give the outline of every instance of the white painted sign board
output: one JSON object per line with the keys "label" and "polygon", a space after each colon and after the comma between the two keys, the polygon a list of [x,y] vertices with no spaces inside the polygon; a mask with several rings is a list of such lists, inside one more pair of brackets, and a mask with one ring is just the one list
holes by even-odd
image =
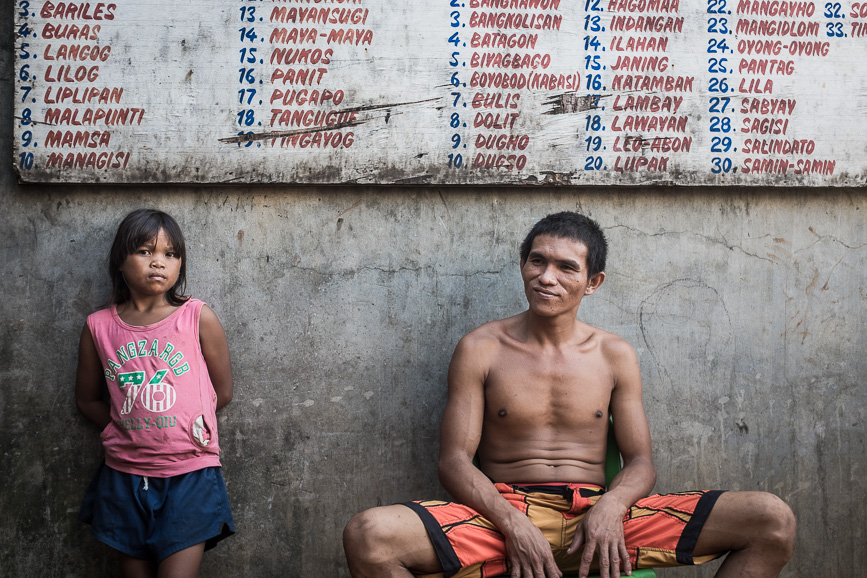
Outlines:
{"label": "white painted sign board", "polygon": [[21,182],[63,183],[566,184],[634,184],[813,186],[856,186],[865,183],[867,136],[863,127],[867,98],[863,71],[867,65],[867,2],[807,2],[716,0],[437,0],[131,0],[72,2],[16,0],[16,70],[14,163]]}

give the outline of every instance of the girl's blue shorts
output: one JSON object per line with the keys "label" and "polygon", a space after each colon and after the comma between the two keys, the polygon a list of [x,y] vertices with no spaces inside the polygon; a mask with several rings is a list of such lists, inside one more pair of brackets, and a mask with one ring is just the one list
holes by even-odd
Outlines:
{"label": "girl's blue shorts", "polygon": [[146,477],[119,472],[103,464],[92,481],[85,495],[78,519],[91,525],[91,531],[96,539],[121,552],[135,558],[161,561],[173,554],[204,541],[206,550],[212,548],[221,540],[233,534],[235,530],[224,480],[219,467],[210,467],[180,475],[166,478]]}

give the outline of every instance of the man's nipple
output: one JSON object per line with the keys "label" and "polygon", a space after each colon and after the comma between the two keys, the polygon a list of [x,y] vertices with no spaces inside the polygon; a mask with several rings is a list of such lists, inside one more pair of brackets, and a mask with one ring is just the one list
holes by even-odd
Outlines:
{"label": "man's nipple", "polygon": [[603,412],[601,410],[597,410],[596,415],[597,418],[602,418],[603,416]]}
{"label": "man's nipple", "polygon": [[507,415],[507,411],[504,407],[502,410],[501,408],[498,412],[499,417],[504,417]]}

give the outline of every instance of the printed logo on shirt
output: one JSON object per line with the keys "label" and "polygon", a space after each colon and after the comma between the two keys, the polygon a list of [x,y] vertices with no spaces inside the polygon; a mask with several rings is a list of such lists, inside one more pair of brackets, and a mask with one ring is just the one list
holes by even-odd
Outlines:
{"label": "printed logo on shirt", "polygon": [[133,359],[144,357],[156,357],[166,362],[176,377],[182,375],[190,370],[189,363],[180,364],[185,355],[180,351],[175,351],[175,347],[171,342],[166,342],[161,351],[158,338],[151,341],[143,340],[135,342],[130,342],[115,351],[117,361],[111,358],[107,359],[107,366],[104,370],[105,377],[110,381],[114,381],[125,363]]}
{"label": "printed logo on shirt", "polygon": [[172,428],[177,426],[177,416],[158,416],[156,417],[143,417],[127,418],[116,420],[117,426],[127,431],[134,430],[149,429],[153,428],[157,429]]}
{"label": "printed logo on shirt", "polygon": [[145,384],[146,377],[145,371],[138,371],[118,374],[118,383],[121,390],[126,389],[126,398],[120,411],[121,415],[129,414],[138,400],[144,408],[153,413],[161,413],[169,410],[176,403],[177,395],[175,388],[170,384],[162,381],[169,370],[160,370]]}

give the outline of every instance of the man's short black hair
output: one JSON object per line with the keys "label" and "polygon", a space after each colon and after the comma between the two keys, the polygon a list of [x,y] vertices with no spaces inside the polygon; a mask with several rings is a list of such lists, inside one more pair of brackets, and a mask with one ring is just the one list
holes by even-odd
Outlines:
{"label": "man's short black hair", "polygon": [[560,238],[570,239],[584,244],[587,248],[587,264],[589,277],[605,270],[607,251],[607,243],[604,234],[598,224],[590,218],[575,212],[561,212],[547,216],[535,224],[521,245],[520,252],[522,264],[527,260],[535,238],[539,235],[545,234]]}

